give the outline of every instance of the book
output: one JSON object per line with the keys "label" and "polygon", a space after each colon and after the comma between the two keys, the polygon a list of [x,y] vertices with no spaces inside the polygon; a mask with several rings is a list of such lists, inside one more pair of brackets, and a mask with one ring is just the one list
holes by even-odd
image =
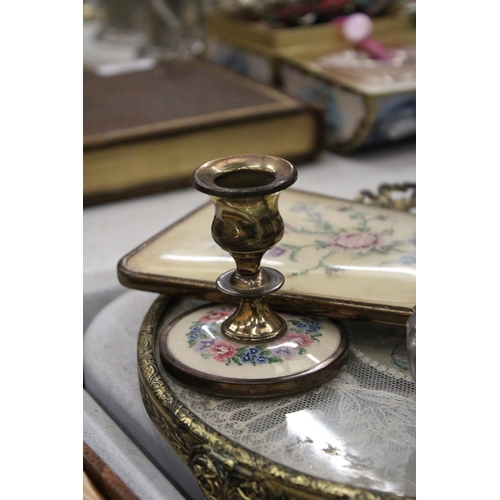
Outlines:
{"label": "book", "polygon": [[83,202],[85,206],[179,188],[190,184],[192,172],[202,163],[220,157],[241,154],[261,154],[279,156],[296,163],[312,160],[322,151],[324,140],[324,115],[319,109],[269,86],[251,80],[204,60],[159,63],[150,69],[109,76],[100,76],[94,72],[83,71]]}

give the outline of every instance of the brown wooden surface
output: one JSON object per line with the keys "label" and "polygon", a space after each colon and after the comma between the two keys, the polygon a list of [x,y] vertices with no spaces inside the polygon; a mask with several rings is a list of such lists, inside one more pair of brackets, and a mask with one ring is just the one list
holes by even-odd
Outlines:
{"label": "brown wooden surface", "polygon": [[102,497],[107,500],[140,500],[127,486],[85,442],[83,444],[83,468],[84,472],[95,488]]}
{"label": "brown wooden surface", "polygon": [[88,476],[84,471],[83,474],[83,500],[105,500]]}

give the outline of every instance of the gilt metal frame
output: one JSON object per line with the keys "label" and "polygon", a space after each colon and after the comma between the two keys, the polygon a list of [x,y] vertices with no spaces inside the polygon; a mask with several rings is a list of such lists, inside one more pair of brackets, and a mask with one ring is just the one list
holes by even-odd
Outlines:
{"label": "gilt metal frame", "polygon": [[213,429],[194,414],[177,398],[161,373],[157,350],[158,327],[163,316],[168,309],[171,298],[165,295],[160,295],[151,306],[143,321],[139,332],[137,349],[140,389],[145,408],[149,416],[162,435],[193,473],[197,480],[203,494],[210,500],[234,500],[238,499],[257,500],[291,499],[300,500],[401,500],[402,497],[393,494],[360,488],[321,479],[302,473],[277,463],[247,449]]}

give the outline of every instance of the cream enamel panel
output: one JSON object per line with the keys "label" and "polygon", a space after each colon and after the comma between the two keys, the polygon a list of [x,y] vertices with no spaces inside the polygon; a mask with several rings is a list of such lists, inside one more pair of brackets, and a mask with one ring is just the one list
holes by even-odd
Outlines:
{"label": "cream enamel panel", "polygon": [[[279,208],[285,223],[285,234],[282,240],[266,254],[262,264],[280,270],[285,276],[286,280],[280,292],[407,307],[413,307],[416,301],[416,230],[415,215],[292,190],[287,190],[280,195]],[[208,204],[145,246],[128,260],[126,265],[129,270],[159,277],[169,277],[214,283],[219,275],[235,266],[231,257],[217,246],[212,239],[210,230],[214,207]]]}

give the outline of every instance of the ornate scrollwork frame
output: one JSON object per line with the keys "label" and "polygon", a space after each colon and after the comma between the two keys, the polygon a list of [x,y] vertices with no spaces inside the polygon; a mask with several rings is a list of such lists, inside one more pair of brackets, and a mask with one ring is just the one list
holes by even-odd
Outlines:
{"label": "ornate scrollwork frame", "polygon": [[402,498],[394,495],[349,486],[320,479],[299,472],[274,462],[248,450],[227,438],[204,423],[178,400],[160,373],[155,354],[155,348],[159,322],[171,298],[161,294],[152,305],[144,319],[139,332],[137,349],[139,381],[143,402],[149,416],[162,435],[193,472],[204,495],[210,500],[256,500],[279,499],[313,500],[318,499],[341,500],[391,500]]}

